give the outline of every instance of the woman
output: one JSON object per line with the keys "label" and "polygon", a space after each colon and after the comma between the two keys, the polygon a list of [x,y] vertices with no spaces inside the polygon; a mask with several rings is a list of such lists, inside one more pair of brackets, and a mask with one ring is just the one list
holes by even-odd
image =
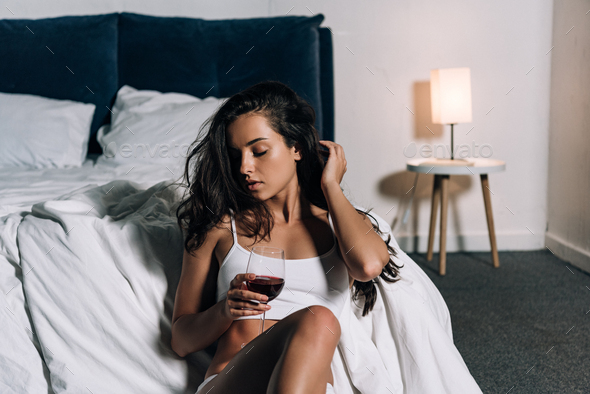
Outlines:
{"label": "woman", "polygon": [[[181,356],[203,349],[219,339],[216,353],[197,393],[333,393],[333,377],[330,365],[340,336],[338,317],[346,297],[364,297],[363,317],[371,310],[377,294],[373,282],[378,276],[392,283],[399,279],[399,268],[389,256],[397,254],[380,236],[381,232],[367,217],[368,212],[359,211],[350,204],[339,185],[347,168],[343,148],[334,142],[318,140],[313,108],[288,87],[280,82],[269,81],[257,84],[229,98],[201,128],[201,133],[208,127],[206,135],[190,150],[184,174],[190,193],[177,210],[178,223],[186,232],[183,266],[173,311],[172,348]],[[260,315],[265,309],[265,296],[247,290],[244,282],[249,278],[245,273],[250,250],[253,245],[275,246],[285,250],[286,286],[278,297],[269,303],[264,334],[259,336]],[[328,155],[325,165],[321,153]],[[320,146],[328,148],[328,152],[321,151]]]}

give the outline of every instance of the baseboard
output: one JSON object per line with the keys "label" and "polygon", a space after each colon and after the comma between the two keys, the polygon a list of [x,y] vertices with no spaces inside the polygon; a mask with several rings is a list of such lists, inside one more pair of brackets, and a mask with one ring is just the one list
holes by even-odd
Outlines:
{"label": "baseboard", "polygon": [[[496,234],[496,243],[499,251],[514,251],[537,250],[545,248],[545,238],[544,234],[540,234],[534,235],[527,231],[516,233],[504,233]],[[487,232],[486,233],[466,235],[451,235],[447,234],[446,251],[451,252],[467,251],[472,252],[478,252],[491,251],[489,236]],[[395,237],[402,250],[407,253],[426,253],[428,245],[428,234],[412,235],[405,233],[401,233]],[[440,250],[439,245],[440,235],[436,231],[433,250],[436,254]]]}
{"label": "baseboard", "polygon": [[546,233],[545,238],[547,247],[558,257],[587,272],[590,273],[590,251],[586,251],[566,241],[554,234]]}

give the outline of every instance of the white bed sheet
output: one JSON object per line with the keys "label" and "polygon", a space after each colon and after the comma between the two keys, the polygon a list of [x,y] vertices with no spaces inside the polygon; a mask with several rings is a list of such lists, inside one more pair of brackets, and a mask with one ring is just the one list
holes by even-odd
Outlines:
{"label": "white bed sheet", "polygon": [[52,388],[48,385],[49,371],[42,356],[42,350],[30,318],[30,313],[22,286],[23,279],[29,272],[22,270],[17,239],[17,230],[24,216],[29,214],[34,204],[55,199],[63,199],[70,195],[83,192],[117,179],[125,179],[136,182],[143,188],[147,188],[163,180],[178,179],[182,176],[181,170],[177,168],[167,168],[162,165],[130,165],[95,164],[97,155],[90,155],[80,168],[52,169],[0,168],[0,350],[0,392],[33,393],[53,393]]}
{"label": "white bed sheet", "polygon": [[58,169],[36,169],[0,167],[0,218],[12,212],[29,211],[32,205],[38,202],[50,200],[88,186],[99,186],[116,179],[129,180],[140,184],[146,188],[161,181],[171,179],[180,179],[182,175],[182,169],[178,167],[172,168],[162,164],[147,165],[143,163],[119,165],[96,161],[96,155],[89,155],[81,167]]}
{"label": "white bed sheet", "polygon": [[53,393],[48,384],[48,371],[41,356],[41,349],[28,315],[29,311],[26,307],[22,283],[23,272],[21,267],[17,241],[17,230],[22,218],[18,212],[0,218],[0,381],[0,393]]}
{"label": "white bed sheet", "polygon": [[[436,394],[440,393],[467,394],[482,394],[453,341],[451,318],[448,308],[440,292],[426,274],[399,246],[387,222],[375,213],[371,212],[383,232],[382,237],[385,241],[391,235],[390,245],[397,251],[396,264],[401,265],[399,282],[391,283],[380,280],[377,285],[378,294],[374,308],[367,316],[362,316],[363,299],[359,300],[357,306],[349,297],[339,318],[341,326],[341,337],[331,364],[334,380],[334,391],[339,394],[373,393],[380,394]],[[356,208],[365,209],[353,204]]]}

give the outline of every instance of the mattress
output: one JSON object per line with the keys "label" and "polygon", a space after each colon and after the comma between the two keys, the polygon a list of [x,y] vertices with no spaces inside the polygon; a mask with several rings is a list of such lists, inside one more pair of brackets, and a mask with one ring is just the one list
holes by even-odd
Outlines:
{"label": "mattress", "polygon": [[33,204],[62,196],[86,188],[94,187],[105,184],[116,179],[133,181],[143,186],[148,187],[163,180],[181,178],[182,174],[177,171],[174,173],[164,165],[118,165],[102,162],[96,160],[98,155],[89,155],[81,167],[72,168],[26,169],[28,168],[0,167],[0,217],[12,212],[29,211]]}

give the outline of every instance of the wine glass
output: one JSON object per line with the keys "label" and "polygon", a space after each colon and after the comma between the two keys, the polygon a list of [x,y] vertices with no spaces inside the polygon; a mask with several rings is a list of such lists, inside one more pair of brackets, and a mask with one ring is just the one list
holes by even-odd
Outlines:
{"label": "wine glass", "polygon": [[[254,246],[251,251],[246,273],[251,273],[255,274],[255,279],[246,281],[248,290],[266,295],[269,298],[267,302],[260,301],[260,303],[266,304],[276,298],[280,293],[284,287],[285,265],[284,251],[280,248],[264,246]],[[263,312],[261,327],[259,330],[259,335],[264,331],[265,311]]]}

